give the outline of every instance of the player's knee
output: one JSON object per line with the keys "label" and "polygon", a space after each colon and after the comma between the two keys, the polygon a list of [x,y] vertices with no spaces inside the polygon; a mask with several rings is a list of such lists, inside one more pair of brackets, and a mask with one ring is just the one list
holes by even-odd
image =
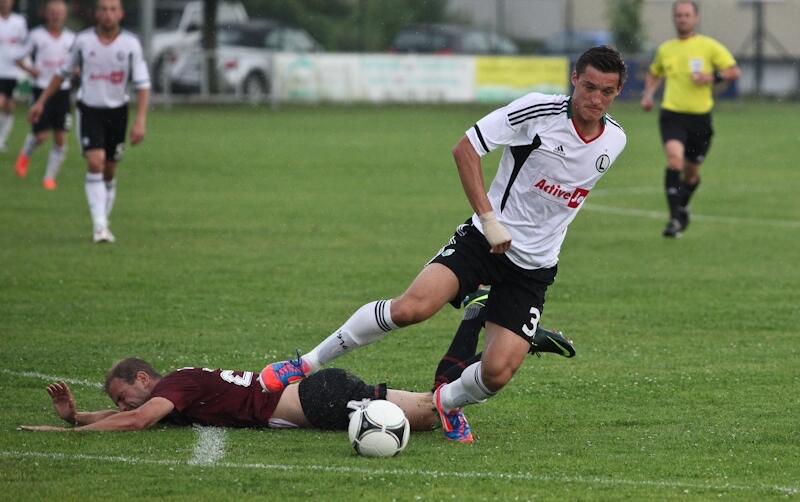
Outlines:
{"label": "player's knee", "polygon": [[490,391],[495,392],[502,388],[510,382],[518,367],[514,366],[514,362],[504,360],[502,361],[482,361],[482,378],[483,382]]}
{"label": "player's knee", "polygon": [[429,302],[421,298],[404,295],[393,300],[391,306],[391,317],[393,322],[399,326],[405,326],[421,322],[431,317],[437,311]]}

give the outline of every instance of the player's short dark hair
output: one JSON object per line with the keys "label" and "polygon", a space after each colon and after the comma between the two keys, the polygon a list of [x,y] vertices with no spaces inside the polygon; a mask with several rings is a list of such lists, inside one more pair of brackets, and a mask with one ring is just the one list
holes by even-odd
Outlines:
{"label": "player's short dark hair", "polygon": [[578,59],[575,66],[575,71],[578,76],[585,72],[587,66],[591,66],[604,73],[617,73],[619,76],[619,85],[621,86],[625,81],[627,73],[626,66],[619,52],[615,49],[609,46],[604,45],[591,48],[584,52]]}
{"label": "player's short dark hair", "polygon": [[678,5],[681,4],[688,4],[692,5],[695,14],[699,14],[699,6],[697,2],[693,0],[675,0],[673,3],[672,8],[673,13]]}
{"label": "player's short dark hair", "polygon": [[104,388],[105,392],[108,393],[111,382],[116,379],[120,379],[131,385],[136,379],[136,375],[140,372],[144,372],[152,377],[160,379],[161,375],[148,363],[144,360],[132,357],[120,360],[110,369],[106,376]]}

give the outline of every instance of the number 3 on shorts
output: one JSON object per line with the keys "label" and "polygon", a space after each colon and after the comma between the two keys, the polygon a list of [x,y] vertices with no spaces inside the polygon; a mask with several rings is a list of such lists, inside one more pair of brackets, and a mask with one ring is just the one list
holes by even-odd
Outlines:
{"label": "number 3 on shorts", "polygon": [[522,331],[529,339],[533,339],[538,326],[540,315],[539,309],[535,307],[531,307],[530,312],[531,316],[530,323],[532,327],[529,327],[527,323],[522,325]]}

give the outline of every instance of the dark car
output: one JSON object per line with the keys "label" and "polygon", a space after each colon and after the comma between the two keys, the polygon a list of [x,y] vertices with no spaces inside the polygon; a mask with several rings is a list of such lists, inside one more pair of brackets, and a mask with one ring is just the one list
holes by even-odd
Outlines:
{"label": "dark car", "polygon": [[515,55],[519,53],[517,45],[510,39],[492,32],[466,26],[446,24],[420,24],[407,26],[398,32],[390,46],[389,51],[399,53],[442,54],[482,54]]}

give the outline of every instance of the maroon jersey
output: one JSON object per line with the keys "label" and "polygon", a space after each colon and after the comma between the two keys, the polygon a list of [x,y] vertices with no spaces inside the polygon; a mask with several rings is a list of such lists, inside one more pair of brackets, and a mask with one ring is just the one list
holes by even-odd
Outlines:
{"label": "maroon jersey", "polygon": [[193,424],[226,427],[268,427],[270,418],[274,411],[282,393],[264,393],[253,372],[200,368],[182,368],[165,376],[154,388],[151,397],[162,397],[173,403],[175,409],[167,418],[168,422],[184,425]]}

